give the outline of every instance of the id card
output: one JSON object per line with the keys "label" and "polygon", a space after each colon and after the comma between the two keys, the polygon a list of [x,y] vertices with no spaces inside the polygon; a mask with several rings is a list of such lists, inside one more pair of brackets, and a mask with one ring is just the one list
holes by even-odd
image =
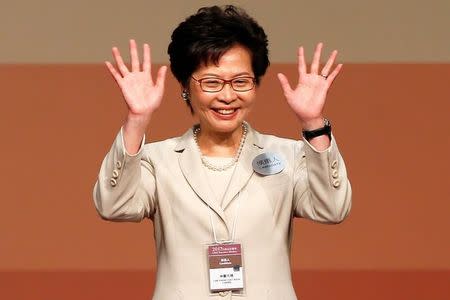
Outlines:
{"label": "id card", "polygon": [[232,290],[233,291],[242,290],[244,287],[244,280],[242,258],[242,253],[241,244],[235,243],[229,244],[216,244],[208,246],[209,275],[210,291],[213,292],[228,291]]}

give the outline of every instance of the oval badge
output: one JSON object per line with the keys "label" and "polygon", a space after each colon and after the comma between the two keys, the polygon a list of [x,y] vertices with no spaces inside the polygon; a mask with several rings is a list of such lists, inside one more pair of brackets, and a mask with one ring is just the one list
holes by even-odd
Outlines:
{"label": "oval badge", "polygon": [[252,162],[252,166],[255,172],[256,172],[262,175],[271,175],[276,174],[280,172],[284,169],[285,165],[283,160],[282,159],[278,154],[274,153],[262,153],[254,158]]}

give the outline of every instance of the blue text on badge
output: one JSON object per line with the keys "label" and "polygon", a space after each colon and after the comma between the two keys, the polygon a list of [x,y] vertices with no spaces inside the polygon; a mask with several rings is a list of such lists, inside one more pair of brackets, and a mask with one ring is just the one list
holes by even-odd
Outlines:
{"label": "blue text on badge", "polygon": [[262,175],[271,175],[276,174],[280,172],[284,169],[285,165],[283,160],[278,154],[274,153],[266,152],[268,153],[263,153],[255,157],[252,162],[252,166],[254,171]]}

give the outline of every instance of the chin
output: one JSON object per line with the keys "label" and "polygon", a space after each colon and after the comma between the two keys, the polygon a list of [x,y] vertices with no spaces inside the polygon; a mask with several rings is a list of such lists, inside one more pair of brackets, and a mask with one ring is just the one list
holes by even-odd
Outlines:
{"label": "chin", "polygon": [[240,110],[236,110],[234,113],[226,115],[222,115],[212,110],[211,113],[211,119],[210,117],[211,122],[208,122],[213,130],[218,132],[225,133],[233,132],[239,128],[243,122],[242,113]]}
{"label": "chin", "polygon": [[222,133],[231,133],[235,131],[241,127],[242,121],[238,120],[233,120],[232,122],[228,121],[214,122],[213,124],[209,124],[211,129],[214,131]]}

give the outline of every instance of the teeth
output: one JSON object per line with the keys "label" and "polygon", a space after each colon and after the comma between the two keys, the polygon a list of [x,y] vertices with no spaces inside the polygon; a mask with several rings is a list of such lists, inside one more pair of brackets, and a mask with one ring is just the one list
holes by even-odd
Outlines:
{"label": "teeth", "polygon": [[217,111],[218,113],[226,115],[231,114],[236,110],[233,109],[218,109]]}

